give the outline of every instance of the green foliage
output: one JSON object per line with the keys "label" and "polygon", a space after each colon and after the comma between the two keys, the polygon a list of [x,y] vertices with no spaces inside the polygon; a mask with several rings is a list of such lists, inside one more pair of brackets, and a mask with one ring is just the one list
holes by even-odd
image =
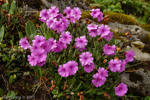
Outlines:
{"label": "green foliage", "polygon": [[150,100],[150,97],[148,95],[147,98],[146,96],[144,100]]}
{"label": "green foliage", "polygon": [[11,6],[9,12],[10,15],[13,15],[16,8],[16,2],[13,0],[11,4]]}
{"label": "green foliage", "polygon": [[16,77],[13,75],[11,75],[9,79],[9,84],[11,84],[15,81]]}
{"label": "green foliage", "polygon": [[1,15],[0,20],[0,28],[2,28],[3,26],[5,33],[5,34],[0,34],[1,35],[0,38],[1,40],[2,38],[1,36],[3,35],[3,40],[4,41],[0,40],[2,43],[6,43],[11,45],[14,44],[12,45],[16,44],[15,45],[17,44],[17,40],[19,40],[20,39],[18,34],[19,34],[20,31],[23,32],[22,29],[23,26],[24,28],[24,23],[22,22],[25,22],[21,20],[23,20],[23,17],[19,15],[22,13],[18,8],[16,4],[16,1],[14,0],[11,2],[10,2],[7,0],[6,1],[6,3],[0,6],[0,17]]}
{"label": "green foliage", "polygon": [[96,6],[102,10],[100,11],[108,11],[120,13],[131,14],[137,17],[138,22],[139,20],[139,25],[141,22],[145,24],[146,23],[150,23],[150,7],[149,3],[145,2],[142,2],[138,0],[96,0],[93,2],[96,2],[90,5],[92,6]]}
{"label": "green foliage", "polygon": [[26,35],[30,37],[31,39],[35,36],[37,32],[36,28],[32,22],[33,21],[28,20],[26,26]]}
{"label": "green foliage", "polygon": [[13,91],[9,91],[7,94],[6,98],[10,99],[14,99],[16,95],[17,94]]}
{"label": "green foliage", "polygon": [[4,28],[3,25],[0,29],[0,42],[4,41],[3,40],[4,32]]}

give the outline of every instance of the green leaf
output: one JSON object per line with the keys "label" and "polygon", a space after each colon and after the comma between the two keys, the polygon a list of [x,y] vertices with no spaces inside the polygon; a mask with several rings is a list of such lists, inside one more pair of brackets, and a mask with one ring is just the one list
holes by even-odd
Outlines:
{"label": "green leaf", "polygon": [[59,93],[61,94],[58,94],[57,98],[58,96],[58,98],[62,96],[63,94],[63,92]]}
{"label": "green leaf", "polygon": [[13,0],[11,4],[11,7],[9,11],[9,14],[12,15],[14,14],[14,11],[16,7],[16,2]]}
{"label": "green leaf", "polygon": [[32,21],[28,20],[26,26],[26,31],[27,37],[28,35],[31,39],[36,35],[37,31],[36,28],[33,23]]}
{"label": "green leaf", "polygon": [[0,96],[3,96],[4,92],[3,93],[3,89],[0,88]]}
{"label": "green leaf", "polygon": [[13,75],[11,75],[9,79],[9,83],[10,85],[13,81],[14,83],[14,79],[15,80]]}
{"label": "green leaf", "polygon": [[3,25],[0,29],[0,42],[4,41],[3,40],[4,32],[4,27]]}
{"label": "green leaf", "polygon": [[145,100],[150,100],[150,97],[148,96],[143,99]]}
{"label": "green leaf", "polygon": [[42,67],[38,67],[40,77],[42,77],[42,73],[43,75],[41,68]]}
{"label": "green leaf", "polygon": [[19,33],[19,37],[20,39],[23,38],[23,35],[20,31]]}
{"label": "green leaf", "polygon": [[82,84],[82,80],[75,90],[76,91],[79,89]]}
{"label": "green leaf", "polygon": [[11,98],[9,99],[14,99],[16,95],[15,92],[11,91],[10,90],[7,94],[7,97]]}
{"label": "green leaf", "polygon": [[45,37],[47,41],[50,37],[51,37],[50,32],[47,32],[46,36]]}

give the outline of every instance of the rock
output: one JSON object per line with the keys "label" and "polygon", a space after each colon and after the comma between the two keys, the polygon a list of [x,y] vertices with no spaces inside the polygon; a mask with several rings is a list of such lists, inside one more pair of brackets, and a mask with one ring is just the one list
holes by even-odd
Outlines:
{"label": "rock", "polygon": [[[144,34],[150,33],[149,32],[141,28],[140,26],[136,25],[131,25],[121,24],[117,22],[112,23],[114,22],[109,22],[108,25],[109,27],[117,32],[121,31],[122,32],[130,31],[133,35]],[[118,30],[119,29],[121,30]]]}
{"label": "rock", "polygon": [[[74,7],[78,7],[83,10],[88,10],[91,8],[89,6],[85,4],[86,2],[86,0],[22,0],[22,3],[24,2],[26,5],[29,5],[27,6],[36,10],[40,10],[39,11],[46,8],[47,9],[48,9],[52,6],[56,6],[60,9],[61,13],[67,6]],[[22,5],[23,5],[23,4],[19,4]]]}
{"label": "rock", "polygon": [[[121,81],[125,83],[126,84],[127,84],[129,91],[129,92],[139,96],[141,95],[142,96],[150,96],[150,70],[145,69],[142,65],[141,68],[139,68],[136,70],[123,72],[120,76],[121,77]],[[150,66],[146,66],[149,67],[150,67]]]}
{"label": "rock", "polygon": [[133,50],[135,53],[135,57],[134,58],[139,61],[150,61],[150,54],[142,51],[142,50],[145,46],[146,45],[142,42],[140,41],[136,41],[131,43],[131,47],[129,46],[128,45],[126,49],[125,47],[125,51]]}

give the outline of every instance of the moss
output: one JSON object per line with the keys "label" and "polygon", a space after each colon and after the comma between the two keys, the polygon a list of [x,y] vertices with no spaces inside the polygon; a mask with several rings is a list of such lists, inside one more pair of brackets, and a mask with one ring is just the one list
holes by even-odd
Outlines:
{"label": "moss", "polygon": [[136,43],[132,43],[134,46],[140,49],[143,49],[145,47],[143,45]]}
{"label": "moss", "polygon": [[137,21],[130,16],[125,14],[112,12],[107,11],[102,13],[105,15],[109,15],[109,16],[112,21],[116,21],[122,24],[135,25],[137,25]]}
{"label": "moss", "polygon": [[140,24],[142,25],[138,25],[145,30],[150,32],[150,25]]}
{"label": "moss", "polygon": [[123,42],[125,42],[125,39],[120,37],[117,32],[111,29],[110,30],[112,33],[113,31],[113,37],[114,39],[118,39],[122,41]]}
{"label": "moss", "polygon": [[150,45],[150,33],[148,33],[144,35],[143,34],[139,35],[139,38],[143,43],[148,44]]}
{"label": "moss", "polygon": [[[115,22],[116,21],[122,24],[135,25],[137,25],[137,21],[130,16],[125,14],[120,13],[116,13],[107,11],[102,13],[105,15],[103,16],[108,15],[109,15],[111,21]],[[90,14],[91,11],[85,11],[87,12],[82,12],[82,16],[81,14],[82,17],[80,18],[88,18],[92,19],[92,16]],[[97,19],[94,19],[95,22]]]}
{"label": "moss", "polygon": [[95,2],[92,0],[86,0],[85,3],[85,4],[89,6],[92,2],[93,3]]}
{"label": "moss", "polygon": [[81,18],[90,18],[91,20],[92,16],[90,15],[91,11],[87,10],[89,11],[83,12],[82,11]]}

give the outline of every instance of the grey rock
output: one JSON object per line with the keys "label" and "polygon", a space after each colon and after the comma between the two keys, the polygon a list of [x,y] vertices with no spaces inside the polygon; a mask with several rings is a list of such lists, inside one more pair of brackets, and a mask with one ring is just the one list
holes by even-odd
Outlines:
{"label": "grey rock", "polygon": [[121,77],[121,81],[125,83],[125,85],[126,83],[128,87],[130,92],[131,92],[137,95],[138,94],[144,96],[150,96],[150,71],[148,70],[143,69],[145,68],[140,68],[138,69],[134,72],[130,72],[126,73],[128,72],[124,72],[119,76]]}

